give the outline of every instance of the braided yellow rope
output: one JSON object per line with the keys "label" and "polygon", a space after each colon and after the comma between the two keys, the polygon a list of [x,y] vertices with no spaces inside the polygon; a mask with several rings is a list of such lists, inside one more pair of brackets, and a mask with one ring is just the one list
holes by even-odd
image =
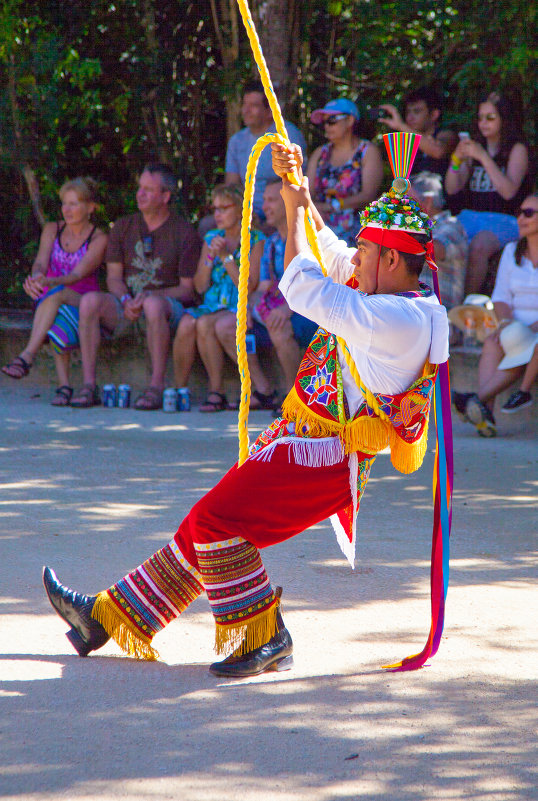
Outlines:
{"label": "braided yellow rope", "polygon": [[[242,465],[248,456],[249,443],[248,430],[248,415],[250,400],[250,379],[245,342],[247,315],[250,239],[250,232],[252,216],[252,204],[257,164],[264,147],[273,141],[286,145],[290,144],[281,110],[275,94],[267,66],[249,8],[246,0],[237,0],[239,8],[269,105],[273,115],[277,134],[267,134],[258,139],[252,150],[247,167],[241,231],[241,240],[236,338],[238,365],[241,381],[241,394],[238,423],[239,443],[239,453],[238,464]],[[385,416],[371,392],[363,386],[358,372],[345,341],[341,338],[337,338],[354,381],[361,389],[369,405],[383,420]],[[310,210],[307,210],[305,220],[306,236],[314,256],[319,263],[324,275],[327,274],[317,238],[316,230]],[[298,177],[295,173],[287,176],[290,182],[299,185]]]}

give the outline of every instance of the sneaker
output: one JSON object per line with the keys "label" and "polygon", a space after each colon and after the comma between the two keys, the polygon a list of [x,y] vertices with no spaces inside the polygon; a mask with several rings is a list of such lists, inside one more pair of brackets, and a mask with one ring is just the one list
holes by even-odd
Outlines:
{"label": "sneaker", "polygon": [[532,403],[532,396],[530,392],[519,390],[513,392],[507,402],[502,406],[501,411],[505,413],[513,413],[531,405]]}
{"label": "sneaker", "polygon": [[468,420],[475,425],[478,435],[484,438],[491,438],[496,436],[496,423],[492,413],[488,407],[481,401],[476,393],[472,393],[467,401],[465,409],[466,415]]}

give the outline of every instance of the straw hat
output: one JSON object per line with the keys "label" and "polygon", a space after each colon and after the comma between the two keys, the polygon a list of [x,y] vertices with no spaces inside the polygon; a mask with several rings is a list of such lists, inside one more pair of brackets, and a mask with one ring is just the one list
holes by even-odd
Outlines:
{"label": "straw hat", "polygon": [[502,329],[500,333],[500,343],[505,355],[497,367],[502,370],[527,364],[530,360],[533,354],[534,349],[538,343],[538,334],[520,321],[515,320]]}
{"label": "straw hat", "polygon": [[470,294],[464,300],[463,304],[452,308],[448,313],[448,317],[454,326],[465,333],[472,330],[479,341],[482,342],[497,328],[497,320],[494,309],[494,305],[489,296],[478,294]]}

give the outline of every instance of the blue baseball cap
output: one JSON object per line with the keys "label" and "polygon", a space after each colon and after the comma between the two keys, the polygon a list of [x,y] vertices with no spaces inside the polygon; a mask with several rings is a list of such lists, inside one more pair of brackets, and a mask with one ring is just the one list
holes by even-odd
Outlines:
{"label": "blue baseball cap", "polygon": [[323,120],[324,116],[329,116],[335,114],[341,113],[353,116],[356,120],[360,120],[360,114],[356,104],[353,102],[345,98],[341,98],[329,101],[324,108],[313,111],[311,115],[311,121],[315,124],[320,124]]}

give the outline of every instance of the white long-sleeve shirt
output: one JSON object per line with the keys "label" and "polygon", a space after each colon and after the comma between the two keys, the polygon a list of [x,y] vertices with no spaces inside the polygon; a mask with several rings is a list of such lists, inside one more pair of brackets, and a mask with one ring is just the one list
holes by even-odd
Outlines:
{"label": "white long-sleeve shirt", "polygon": [[[325,277],[311,252],[301,252],[292,260],[279,284],[281,290],[292,310],[312,320],[330,332],[345,340],[364,384],[373,392],[395,394],[405,391],[421,374],[426,359],[435,364],[445,362],[448,357],[448,322],[445,308],[441,306],[433,293],[427,297],[410,298],[391,294],[365,296],[345,284],[353,274],[351,259],[355,251],[340,239],[327,226],[317,235],[328,273]],[[362,394],[352,378],[343,353],[338,345],[342,377],[351,416],[355,414],[362,400]]]}

